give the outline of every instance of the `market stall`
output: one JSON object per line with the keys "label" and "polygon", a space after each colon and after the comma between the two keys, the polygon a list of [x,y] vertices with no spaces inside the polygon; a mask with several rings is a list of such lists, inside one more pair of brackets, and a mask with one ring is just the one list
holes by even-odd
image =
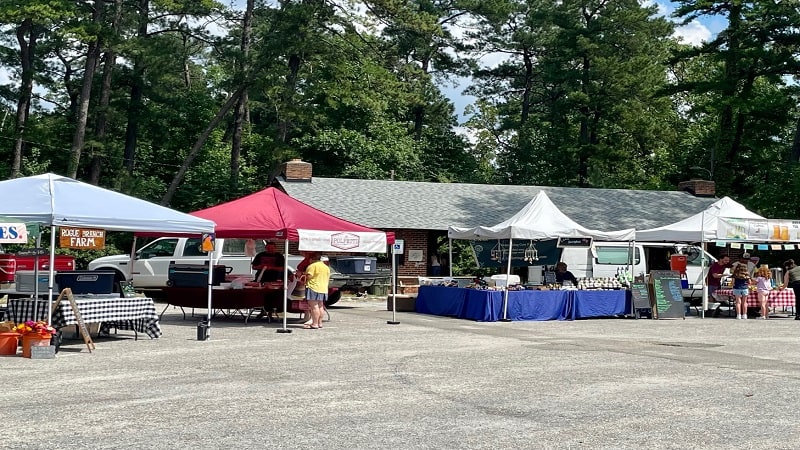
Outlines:
{"label": "market stall", "polygon": [[[216,222],[215,237],[224,238],[278,239],[284,240],[284,258],[288,261],[289,241],[298,242],[298,249],[302,251],[373,253],[386,253],[388,244],[394,243],[394,234],[376,230],[338,218],[308,205],[293,198],[276,188],[268,188],[235,200],[191,213],[192,215]],[[285,267],[282,288],[283,311],[288,310],[289,267]],[[289,332],[285,313],[283,319],[283,328],[278,332]],[[209,320],[213,309],[209,306]]]}
{"label": "market stall", "polygon": [[53,296],[56,237],[55,227],[95,228],[110,231],[140,231],[169,234],[191,234],[214,233],[214,222],[180,212],[139,199],[65,177],[49,173],[30,177],[0,181],[0,195],[4,200],[0,206],[0,215],[16,219],[23,222],[51,227],[48,302],[47,319],[53,317],[52,304]]}
{"label": "market stall", "polygon": [[[513,249],[513,240],[527,240],[531,242],[564,238],[586,238],[590,240],[628,242],[632,246],[635,236],[635,230],[631,229],[609,232],[588,229],[575,222],[556,207],[544,191],[540,191],[529,203],[513,216],[507,220],[496,225],[488,227],[464,228],[450,227],[447,234],[450,239],[487,240],[508,241],[507,249]],[[503,305],[502,320],[509,320],[509,298],[513,292],[509,290],[504,290],[502,294],[503,298]],[[505,254],[501,251],[498,257],[507,263],[506,274],[510,277],[512,254]]]}
{"label": "market stall", "polygon": [[[705,210],[690,217],[672,224],[657,228],[637,231],[636,236],[637,241],[655,242],[659,241],[700,243],[705,248],[706,244],[712,243],[716,246],[748,250],[754,249],[793,250],[800,241],[800,222],[796,221],[767,219],[755,213],[728,197],[724,197],[711,205]],[[701,316],[705,316],[709,301],[704,279],[703,282],[703,304]],[[787,298],[795,294],[786,292],[779,296],[775,296],[776,302],[779,297],[782,305],[788,302]],[[705,266],[705,258],[701,262]]]}

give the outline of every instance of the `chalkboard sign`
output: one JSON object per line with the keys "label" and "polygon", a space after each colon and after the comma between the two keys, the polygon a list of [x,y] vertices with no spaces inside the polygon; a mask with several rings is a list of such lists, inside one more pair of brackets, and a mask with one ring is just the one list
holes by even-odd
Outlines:
{"label": "chalkboard sign", "polygon": [[681,282],[680,273],[676,271],[650,271],[650,278],[654,301],[653,300],[655,317],[659,319],[664,318],[685,318],[685,311],[681,288]]}
{"label": "chalkboard sign", "polygon": [[30,351],[31,359],[55,359],[55,346],[51,345],[45,346],[31,346]]}
{"label": "chalkboard sign", "polygon": [[631,293],[632,297],[633,305],[635,309],[650,309],[651,305],[649,292],[647,284],[643,283],[632,283],[631,288]]}
{"label": "chalkboard sign", "polygon": [[559,237],[558,240],[557,247],[561,248],[566,247],[583,247],[587,248],[592,246],[592,237]]}

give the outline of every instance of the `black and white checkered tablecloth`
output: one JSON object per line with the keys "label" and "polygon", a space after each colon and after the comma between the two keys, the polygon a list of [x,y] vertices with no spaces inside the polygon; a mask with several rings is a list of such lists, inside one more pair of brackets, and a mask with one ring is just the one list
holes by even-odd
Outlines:
{"label": "black and white checkered tablecloth", "polygon": [[41,299],[37,302],[30,298],[13,298],[8,300],[8,320],[18,324],[30,320],[37,321],[41,320],[46,321],[48,306],[48,301],[45,299]]}
{"label": "black and white checkered tablecloth", "polygon": [[[132,330],[145,333],[151,338],[158,338],[162,334],[155,306],[152,299],[143,297],[133,298],[75,298],[83,323],[102,323],[101,332],[107,333],[110,327],[122,330]],[[9,299],[9,310],[11,318],[17,323],[27,320],[33,319],[34,305],[33,299],[15,299],[13,303]],[[54,312],[51,323],[54,327],[59,328],[76,324],[75,316],[69,301],[63,298]],[[39,301],[39,320],[44,320],[47,312],[47,301]]]}

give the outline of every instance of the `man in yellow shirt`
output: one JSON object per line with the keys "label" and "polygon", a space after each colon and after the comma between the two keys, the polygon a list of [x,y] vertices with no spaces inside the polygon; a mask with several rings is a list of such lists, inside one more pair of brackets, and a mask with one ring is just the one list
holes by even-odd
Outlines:
{"label": "man in yellow shirt", "polygon": [[319,260],[312,263],[306,269],[306,274],[307,278],[306,285],[306,298],[309,308],[309,312],[311,323],[303,327],[310,329],[317,329],[322,328],[322,320],[324,309],[324,303],[327,299],[328,293],[328,286],[330,279],[330,269],[327,264],[329,258],[323,255]]}

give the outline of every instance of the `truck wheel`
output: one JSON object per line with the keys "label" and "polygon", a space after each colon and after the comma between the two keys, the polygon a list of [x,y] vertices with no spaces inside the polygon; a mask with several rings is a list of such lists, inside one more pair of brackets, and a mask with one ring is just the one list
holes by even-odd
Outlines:
{"label": "truck wheel", "polygon": [[325,303],[325,307],[333,305],[339,301],[341,297],[341,293],[338,289],[336,291],[328,296],[328,300]]}

